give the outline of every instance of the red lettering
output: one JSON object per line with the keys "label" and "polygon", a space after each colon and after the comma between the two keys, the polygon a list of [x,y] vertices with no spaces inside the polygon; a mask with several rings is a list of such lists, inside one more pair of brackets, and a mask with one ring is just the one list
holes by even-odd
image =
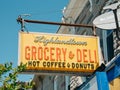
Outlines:
{"label": "red lettering", "polygon": [[53,59],[54,54],[54,50],[55,50],[52,46],[50,49],[50,59],[51,61],[55,61],[54,57]]}
{"label": "red lettering", "polygon": [[66,49],[62,48],[63,55],[64,59],[65,62],[66,60],[66,55],[67,49],[65,48]]}
{"label": "red lettering", "polygon": [[43,59],[43,49],[44,48],[40,47],[38,49],[38,59],[41,60]]}
{"label": "red lettering", "polygon": [[31,54],[32,54],[31,58],[32,60],[36,60],[36,47],[34,46],[32,46]]}
{"label": "red lettering", "polygon": [[31,47],[27,46],[25,48],[25,59],[30,60],[30,48]]}
{"label": "red lettering", "polygon": [[90,63],[94,63],[94,60],[92,60],[91,55],[91,50],[89,50],[89,57]]}
{"label": "red lettering", "polygon": [[45,60],[49,60],[49,57],[47,56],[47,52],[49,52],[49,50],[46,46],[44,49],[44,58]]}
{"label": "red lettering", "polygon": [[82,60],[82,53],[80,49],[77,49],[77,62],[81,62]]}
{"label": "red lettering", "polygon": [[59,59],[61,62],[61,52],[60,48],[56,48],[56,58],[57,62]]}
{"label": "red lettering", "polygon": [[96,50],[94,50],[95,62],[96,63],[98,63],[96,55]]}
{"label": "red lettering", "polygon": [[87,54],[86,55],[87,50],[85,49],[83,49],[83,60],[84,62],[88,62],[88,60],[86,60]]}
{"label": "red lettering", "polygon": [[61,48],[57,47],[59,48],[51,47],[46,47],[38,46],[40,47],[34,46],[26,46],[25,49],[25,59],[28,60],[42,60],[57,61],[66,61],[67,48]]}

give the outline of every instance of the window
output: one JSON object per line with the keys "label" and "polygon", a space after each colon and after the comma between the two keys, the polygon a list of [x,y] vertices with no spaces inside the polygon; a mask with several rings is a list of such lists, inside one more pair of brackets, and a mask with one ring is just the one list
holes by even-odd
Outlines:
{"label": "window", "polygon": [[113,35],[112,31],[107,31],[107,46],[108,58],[108,62],[114,57],[114,53],[113,44]]}

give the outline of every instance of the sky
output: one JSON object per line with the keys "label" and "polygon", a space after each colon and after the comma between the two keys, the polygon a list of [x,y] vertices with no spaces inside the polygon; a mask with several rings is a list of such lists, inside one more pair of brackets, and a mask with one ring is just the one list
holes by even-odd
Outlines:
{"label": "sky", "polygon": [[[20,14],[25,19],[35,20],[48,21],[57,22],[61,22],[62,14],[63,16],[62,12],[63,8],[68,5],[69,0],[0,0],[0,63],[12,62],[14,66],[17,66],[18,60],[18,34],[21,29],[21,26],[16,20]],[[31,32],[37,32],[52,33],[56,33],[57,30],[59,26],[47,25],[39,24],[35,24],[25,23],[25,30]],[[29,16],[24,16],[25,14],[29,14]],[[24,78],[23,78],[24,80],[26,79]]]}

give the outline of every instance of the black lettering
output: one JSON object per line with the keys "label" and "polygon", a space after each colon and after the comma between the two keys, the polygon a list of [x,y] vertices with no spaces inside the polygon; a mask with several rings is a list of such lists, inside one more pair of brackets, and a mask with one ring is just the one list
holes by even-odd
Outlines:
{"label": "black lettering", "polygon": [[65,68],[65,62],[63,62],[63,68]]}
{"label": "black lettering", "polygon": [[76,64],[76,68],[79,68],[79,64],[77,62]]}
{"label": "black lettering", "polygon": [[94,64],[91,64],[91,69],[94,69]]}
{"label": "black lettering", "polygon": [[55,62],[51,62],[51,67],[53,67],[54,63]]}
{"label": "black lettering", "polygon": [[90,64],[88,64],[88,69],[90,69]]}
{"label": "black lettering", "polygon": [[52,67],[57,68],[65,68],[65,64],[67,63],[63,62],[43,62],[43,67],[47,67],[52,68]]}
{"label": "black lettering", "polygon": [[57,62],[55,62],[55,68],[57,66]]}
{"label": "black lettering", "polygon": [[90,64],[80,63],[73,63],[71,64],[73,69],[75,68],[78,69],[82,69],[93,70],[94,68],[94,64]]}
{"label": "black lettering", "polygon": [[47,67],[50,67],[50,62],[47,62]]}
{"label": "black lettering", "polygon": [[46,62],[43,62],[43,67],[46,67]]}
{"label": "black lettering", "polygon": [[28,67],[39,67],[40,61],[28,61]]}
{"label": "black lettering", "polygon": [[35,67],[36,66],[36,62],[34,60],[33,62],[33,66]]}
{"label": "black lettering", "polygon": [[80,68],[83,68],[83,64],[80,64]]}
{"label": "black lettering", "polygon": [[72,68],[75,68],[75,64],[73,62],[72,64]]}
{"label": "black lettering", "polygon": [[58,67],[61,68],[61,62],[58,62]]}
{"label": "black lettering", "polygon": [[87,67],[87,64],[84,64],[84,69],[88,68]]}
{"label": "black lettering", "polygon": [[32,61],[28,61],[28,67],[32,67]]}

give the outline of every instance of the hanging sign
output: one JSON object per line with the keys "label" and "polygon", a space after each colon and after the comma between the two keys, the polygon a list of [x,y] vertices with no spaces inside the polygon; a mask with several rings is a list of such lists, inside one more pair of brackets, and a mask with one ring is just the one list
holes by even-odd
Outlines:
{"label": "hanging sign", "polygon": [[28,33],[24,32],[20,32],[19,35],[19,64],[22,63],[27,65],[27,66],[26,72],[40,72],[45,73],[43,72],[56,73],[77,73],[81,74],[80,73],[84,75],[91,74],[100,64],[99,42],[99,38],[94,36],[82,36],[74,35],[56,34],[38,33],[34,33],[30,32]]}

